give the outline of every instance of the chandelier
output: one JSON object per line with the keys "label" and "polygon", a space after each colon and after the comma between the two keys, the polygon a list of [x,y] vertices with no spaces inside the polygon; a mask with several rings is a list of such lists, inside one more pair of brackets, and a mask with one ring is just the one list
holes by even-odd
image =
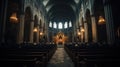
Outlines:
{"label": "chandelier", "polygon": [[98,24],[101,24],[99,25],[104,24],[105,24],[105,19],[101,16],[99,16]]}

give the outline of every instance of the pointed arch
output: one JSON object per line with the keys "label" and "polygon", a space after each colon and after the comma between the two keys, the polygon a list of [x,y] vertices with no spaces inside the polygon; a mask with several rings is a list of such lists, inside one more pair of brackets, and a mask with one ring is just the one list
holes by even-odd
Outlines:
{"label": "pointed arch", "polygon": [[30,7],[26,7],[25,12],[24,25],[24,42],[29,42],[30,40],[30,35],[31,31],[30,33],[30,26],[31,28],[30,24],[32,20],[33,22],[32,18],[32,14],[31,9]]}

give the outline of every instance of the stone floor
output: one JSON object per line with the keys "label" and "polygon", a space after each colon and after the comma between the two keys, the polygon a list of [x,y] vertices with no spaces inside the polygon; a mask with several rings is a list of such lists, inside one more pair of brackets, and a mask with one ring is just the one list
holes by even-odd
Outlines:
{"label": "stone floor", "polygon": [[74,67],[73,63],[69,56],[68,55],[65,51],[63,47],[62,48],[62,44],[61,46],[59,45],[55,53],[52,58],[49,62],[47,67]]}

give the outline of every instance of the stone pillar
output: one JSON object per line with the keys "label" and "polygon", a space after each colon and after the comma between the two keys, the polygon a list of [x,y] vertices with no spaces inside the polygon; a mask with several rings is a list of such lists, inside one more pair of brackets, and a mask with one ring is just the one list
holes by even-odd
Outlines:
{"label": "stone pillar", "polygon": [[[43,25],[40,30],[40,33],[41,31],[44,35],[45,34],[43,29]],[[43,35],[40,36],[40,41],[43,42]]]}
{"label": "stone pillar", "polygon": [[109,0],[103,0],[104,6],[105,18],[106,22],[107,36],[108,44],[110,44],[114,43],[115,40],[114,29],[113,25],[114,27],[113,23],[112,10]]}
{"label": "stone pillar", "polygon": [[2,24],[3,22],[2,26],[3,24],[2,29],[2,41],[4,44],[5,40],[5,36],[6,24],[6,17],[8,4],[8,0],[4,0],[3,2],[5,3],[3,4],[1,9],[3,9],[2,13],[4,14],[1,16],[4,16],[0,18],[2,18]]}
{"label": "stone pillar", "polygon": [[37,35],[36,39],[37,37],[36,41],[37,39],[36,43],[39,43],[39,39],[40,35],[39,37],[40,33],[39,35],[40,31],[39,33],[39,27],[38,25],[37,28],[38,31],[35,33],[37,33],[36,37]]}
{"label": "stone pillar", "polygon": [[48,30],[49,26],[48,28],[48,23],[46,21],[45,29],[46,33],[45,31],[46,36],[47,40],[46,38],[47,42],[49,42],[49,37],[48,39],[49,34]]}
{"label": "stone pillar", "polygon": [[48,27],[46,27],[46,32],[47,42],[50,42],[49,37],[49,32],[51,31],[48,31]]}
{"label": "stone pillar", "polygon": [[[72,37],[71,30],[70,31],[67,27],[66,31],[67,31],[66,37],[67,35],[67,42],[72,42],[72,38],[70,37]],[[70,33],[70,34],[69,35],[69,33]]]}
{"label": "stone pillar", "polygon": [[95,18],[94,16],[91,16],[92,24],[92,37],[93,35],[92,39],[93,37],[93,42],[97,42],[97,30]]}
{"label": "stone pillar", "polygon": [[85,42],[88,42],[88,25],[85,21],[84,25],[85,33]]}
{"label": "stone pillar", "polygon": [[24,38],[24,14],[21,14],[20,16],[19,29],[18,38],[17,42],[18,44],[23,43],[23,38],[24,40],[23,36]]}
{"label": "stone pillar", "polygon": [[83,29],[82,25],[80,28],[81,34],[81,41],[83,44],[84,40],[84,31],[81,31],[81,29]]}
{"label": "stone pillar", "polygon": [[50,42],[49,37],[49,32],[47,26],[46,29],[46,39],[48,44]]}
{"label": "stone pillar", "polygon": [[75,32],[76,34],[75,27],[75,23],[72,30],[73,31],[72,36],[72,42],[75,42]]}
{"label": "stone pillar", "polygon": [[30,43],[33,43],[33,35],[34,31],[33,33],[34,26],[34,22],[33,19],[30,23]]}
{"label": "stone pillar", "polygon": [[53,28],[51,31],[52,35],[52,36],[50,40],[52,42],[53,42],[54,30]]}

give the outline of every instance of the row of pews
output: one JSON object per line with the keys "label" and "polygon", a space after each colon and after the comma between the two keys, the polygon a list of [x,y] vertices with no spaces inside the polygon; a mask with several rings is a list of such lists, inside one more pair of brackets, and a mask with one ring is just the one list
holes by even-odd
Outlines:
{"label": "row of pews", "polygon": [[36,44],[36,45],[29,43],[25,43],[21,44],[17,45],[19,44],[1,44],[0,47],[0,66],[6,67],[10,66],[11,67],[46,67],[48,62],[51,58],[52,56],[55,52],[57,48],[55,44]]}
{"label": "row of pews", "polygon": [[93,43],[85,43],[77,44],[73,43],[75,44],[65,44],[64,48],[65,48],[66,51],[74,63],[75,67],[117,67],[115,66],[120,67],[120,51],[119,53],[120,49],[120,44],[115,44],[111,45],[107,44]]}

